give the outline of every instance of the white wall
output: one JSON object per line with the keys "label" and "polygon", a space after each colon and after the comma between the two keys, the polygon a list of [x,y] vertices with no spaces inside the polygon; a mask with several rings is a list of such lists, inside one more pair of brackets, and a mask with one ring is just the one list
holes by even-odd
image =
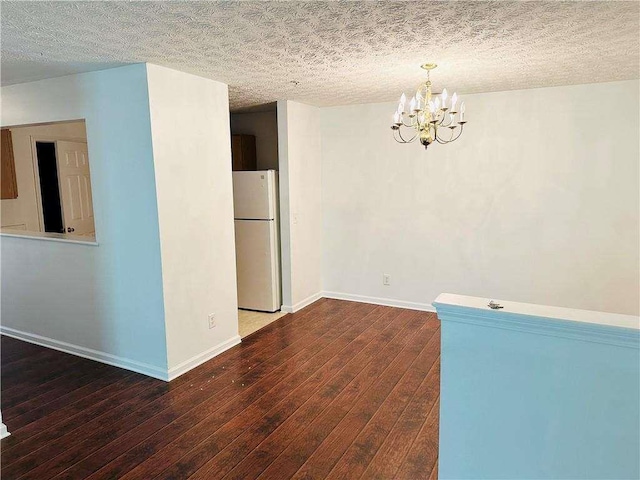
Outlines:
{"label": "white wall", "polygon": [[[334,295],[427,308],[441,291],[526,302],[637,315],[640,303],[639,256],[639,81],[620,82],[472,95],[465,97],[469,122],[461,139],[451,145],[432,145],[426,153],[419,144],[403,145],[394,143],[389,126],[395,103],[322,108],[323,288]],[[382,286],[382,273],[391,274],[391,286]]]}
{"label": "white wall", "polygon": [[[154,65],[148,65],[149,95],[159,221],[169,370],[173,376],[240,341],[238,334],[234,227],[233,215],[228,93],[225,84]],[[211,312],[216,314],[216,328],[209,329],[208,316]]]}
{"label": "white wall", "polygon": [[279,169],[278,162],[278,137],[277,114],[275,110],[274,111],[251,113],[241,113],[231,114],[231,134],[243,134],[254,135],[256,139],[257,170]]}
{"label": "white wall", "polygon": [[6,426],[2,421],[2,416],[0,411],[0,439],[4,438],[10,435]]}
{"label": "white wall", "polygon": [[281,224],[283,309],[287,311],[296,311],[320,296],[322,288],[322,214],[320,116],[320,108],[290,101],[279,101],[277,105],[280,181]]}
{"label": "white wall", "polygon": [[2,272],[1,295],[2,331],[111,362],[155,376],[167,375],[167,364],[159,233],[147,84],[146,65],[139,64],[119,68],[2,87],[2,126],[85,119],[91,168],[93,197],[98,246],[34,239],[1,237]]}
{"label": "white wall", "polygon": [[32,139],[39,140],[74,140],[86,141],[86,135],[84,122],[70,122],[64,123],[13,128],[11,130],[14,153],[18,198],[0,200],[1,216],[1,223],[2,227],[24,225],[24,230],[35,232],[42,231],[38,203],[37,190],[32,145]]}

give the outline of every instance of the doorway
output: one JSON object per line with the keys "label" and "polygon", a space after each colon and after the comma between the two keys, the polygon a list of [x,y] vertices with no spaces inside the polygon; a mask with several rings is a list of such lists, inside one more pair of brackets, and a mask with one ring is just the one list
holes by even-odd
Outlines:
{"label": "doorway", "polygon": [[83,142],[59,140],[55,141],[44,141],[34,140],[36,168],[39,180],[39,192],[41,219],[44,232],[95,238],[95,230],[87,144]]}
{"label": "doorway", "polygon": [[281,310],[281,254],[279,216],[278,156],[278,133],[276,104],[264,106],[258,111],[243,113],[231,113],[232,158],[238,299],[239,310],[238,314],[240,336],[245,337],[285,315]]}
{"label": "doorway", "polygon": [[60,196],[57,162],[54,142],[35,142],[38,168],[42,213],[44,228],[44,232],[64,233],[64,224],[62,214],[62,206]]}

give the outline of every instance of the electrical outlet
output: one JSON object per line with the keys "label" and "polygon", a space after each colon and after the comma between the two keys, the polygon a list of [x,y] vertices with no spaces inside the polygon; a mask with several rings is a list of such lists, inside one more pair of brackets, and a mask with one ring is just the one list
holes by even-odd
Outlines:
{"label": "electrical outlet", "polygon": [[388,286],[390,285],[391,278],[389,274],[383,274],[383,285]]}
{"label": "electrical outlet", "polygon": [[216,327],[216,322],[215,315],[216,314],[212,313],[208,315],[209,329],[212,329]]}

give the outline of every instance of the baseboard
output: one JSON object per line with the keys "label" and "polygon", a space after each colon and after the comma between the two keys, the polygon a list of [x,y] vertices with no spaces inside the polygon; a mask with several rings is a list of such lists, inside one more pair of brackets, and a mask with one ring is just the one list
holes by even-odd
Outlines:
{"label": "baseboard", "polygon": [[0,326],[0,334],[24,341],[96,361],[139,373],[165,381],[169,380],[167,370],[148,364],[103,352],[56,340],[51,338],[25,332],[4,326]]}
{"label": "baseboard", "polygon": [[0,439],[10,436],[10,434],[7,429],[6,425],[3,423],[1,424],[0,425]]}
{"label": "baseboard", "polygon": [[169,369],[168,376],[168,380],[170,381],[189,371],[207,361],[229,349],[241,343],[241,337],[237,335],[236,336],[211,348],[206,351],[191,358],[181,363],[175,367]]}
{"label": "baseboard", "polygon": [[282,305],[281,310],[287,313],[294,313],[311,304],[323,297],[323,292],[318,292],[314,294],[299,302],[292,306],[288,305]]}
{"label": "baseboard", "polygon": [[431,304],[411,302],[385,298],[373,297],[338,292],[322,291],[322,297],[350,301],[395,307],[428,312],[436,312],[436,309]]}

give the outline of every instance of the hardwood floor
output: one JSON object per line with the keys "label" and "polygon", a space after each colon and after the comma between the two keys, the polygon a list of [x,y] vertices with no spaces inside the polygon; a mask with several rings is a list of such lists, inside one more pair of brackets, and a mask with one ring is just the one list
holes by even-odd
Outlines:
{"label": "hardwood floor", "polygon": [[2,479],[251,479],[325,479],[387,478],[420,479],[437,478],[440,326],[435,314],[323,298],[300,312],[283,317],[247,338],[238,346],[169,383],[2,336],[1,344],[2,366],[1,404],[3,419],[12,435],[1,441]]}

